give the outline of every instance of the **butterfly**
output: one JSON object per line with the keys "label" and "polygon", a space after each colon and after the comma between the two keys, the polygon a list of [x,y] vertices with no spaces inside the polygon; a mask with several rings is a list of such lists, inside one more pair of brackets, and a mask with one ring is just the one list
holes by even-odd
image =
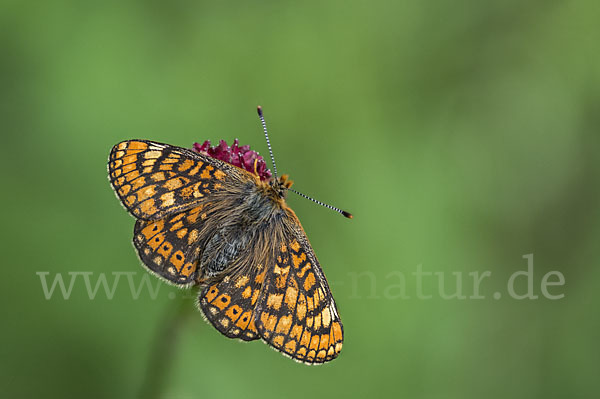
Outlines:
{"label": "butterfly", "polygon": [[[109,180],[117,196],[128,212],[136,218],[133,243],[141,261],[153,274],[178,286],[199,285],[198,307],[206,319],[221,333],[227,337],[250,341],[260,339],[281,353],[305,364],[321,364],[336,358],[341,351],[343,340],[343,328],[334,299],[319,263],[296,214],[285,202],[292,183],[285,174],[278,179],[262,111],[258,109],[273,162],[274,178],[259,172],[256,158],[250,168],[243,168],[244,154],[250,147],[242,148],[238,164],[224,161],[207,153],[147,140],[127,140],[115,145],[110,152],[108,166]],[[350,214],[339,209],[323,204],[351,218]]]}

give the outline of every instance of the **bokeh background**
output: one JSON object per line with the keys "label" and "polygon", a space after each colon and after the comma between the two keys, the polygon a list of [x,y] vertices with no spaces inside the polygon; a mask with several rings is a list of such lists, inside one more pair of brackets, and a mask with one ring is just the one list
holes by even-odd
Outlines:
{"label": "bokeh background", "polygon": [[[598,287],[600,96],[600,8],[595,1],[327,1],[285,2],[115,1],[89,2],[56,0],[51,2],[3,1],[0,5],[0,111],[2,116],[1,175],[2,243],[0,385],[1,397],[262,397],[297,397],[510,398],[595,397],[600,387]],[[85,272],[94,287],[103,272],[112,285],[118,273],[128,273],[139,287],[145,275],[130,244],[133,221],[120,206],[107,183],[106,158],[112,145],[126,138],[146,138],[182,146],[205,140],[237,139],[266,155],[266,147],[254,107],[263,105],[280,171],[290,173],[298,190],[356,214],[352,221],[296,196],[288,199],[303,223],[333,289],[345,328],[344,350],[337,361],[313,368],[292,362],[258,342],[244,344],[226,339],[204,322],[193,306],[195,291],[182,291],[149,278],[156,295],[144,287],[135,299],[124,274],[110,300],[102,289],[90,300],[82,273],[76,276],[68,300],[57,291],[47,300],[41,282],[62,276],[68,286],[73,272]],[[506,283],[514,272],[527,270],[526,254],[533,254],[532,290],[537,299],[509,298]],[[443,299],[437,275],[424,277],[423,292],[432,298],[418,299],[415,271],[443,273],[445,293],[456,292],[455,276],[460,276],[465,299]],[[559,270],[566,283],[548,288],[562,299],[546,299],[540,289],[544,274]],[[480,299],[473,299],[472,272],[492,274],[481,283]],[[523,275],[514,288],[521,294],[529,288]]]}

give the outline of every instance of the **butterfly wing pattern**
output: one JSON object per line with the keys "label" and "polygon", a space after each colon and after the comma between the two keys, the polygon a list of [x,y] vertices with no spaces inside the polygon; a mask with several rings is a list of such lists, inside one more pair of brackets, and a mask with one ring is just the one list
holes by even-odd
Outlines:
{"label": "butterfly wing pattern", "polygon": [[237,276],[225,276],[222,280],[209,285],[201,289],[198,302],[199,307],[205,317],[216,329],[229,338],[238,338],[245,341],[250,341],[260,338],[255,325],[256,313],[256,304],[262,289],[266,268],[259,264],[246,267]]}
{"label": "butterfly wing pattern", "polygon": [[146,220],[158,220],[165,216],[191,208],[205,201],[210,194],[223,189],[225,185],[239,181],[243,175],[242,170],[219,160],[182,148],[144,140],[128,140],[114,146],[109,157],[109,178],[115,192],[128,211],[136,218]]}
{"label": "butterfly wing pattern", "polygon": [[204,227],[209,204],[208,197],[231,186],[247,181],[248,177],[246,172],[219,160],[179,147],[143,140],[128,140],[114,146],[109,157],[108,170],[110,183],[124,207],[137,219],[134,230],[134,245],[142,262],[155,274],[169,282],[180,285],[193,285],[198,276],[197,263],[200,253],[200,245],[203,231],[210,230],[210,225]]}
{"label": "butterfly wing pattern", "polygon": [[257,317],[256,326],[263,340],[282,353],[296,360],[309,364],[320,364],[334,359],[341,352],[343,337],[343,329],[334,300],[316,257],[302,229],[292,225],[291,234],[286,234],[286,240],[279,243],[274,264],[266,278],[264,291],[257,305]]}
{"label": "butterfly wing pattern", "polygon": [[200,248],[197,244],[202,221],[202,215],[206,215],[206,211],[211,203],[204,203],[197,206],[162,219],[146,221],[138,219],[135,225],[133,242],[141,261],[154,273],[172,283],[184,285],[193,284],[197,276],[197,263],[200,253]]}
{"label": "butterfly wing pattern", "polygon": [[223,335],[245,341],[260,339],[284,355],[307,364],[320,364],[336,358],[342,347],[343,329],[335,303],[324,275],[297,217],[283,200],[276,201],[269,197],[274,191],[254,174],[212,157],[179,147],[143,140],[128,140],[115,145],[110,153],[108,167],[109,179],[117,196],[125,207],[136,219],[133,242],[142,263],[152,272],[168,282],[182,286],[200,285],[198,306],[205,318]]}

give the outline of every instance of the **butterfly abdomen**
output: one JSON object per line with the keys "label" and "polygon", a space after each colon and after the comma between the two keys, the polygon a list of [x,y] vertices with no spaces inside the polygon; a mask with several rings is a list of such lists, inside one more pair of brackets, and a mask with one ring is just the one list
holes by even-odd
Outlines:
{"label": "butterfly abdomen", "polygon": [[211,237],[206,245],[201,261],[201,268],[207,276],[214,276],[224,271],[240,254],[248,245],[250,235],[246,232],[241,231],[240,226],[235,226],[228,228],[223,228],[219,230]]}

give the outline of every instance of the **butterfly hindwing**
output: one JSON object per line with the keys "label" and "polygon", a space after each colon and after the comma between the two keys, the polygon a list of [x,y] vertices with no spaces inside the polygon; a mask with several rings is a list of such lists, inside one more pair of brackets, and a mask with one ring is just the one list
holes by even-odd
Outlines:
{"label": "butterfly hindwing", "polygon": [[161,277],[171,282],[184,285],[193,283],[198,275],[198,263],[200,252],[200,242],[203,234],[204,220],[211,207],[210,203],[206,202],[188,210],[167,216],[162,219],[149,221],[137,220],[135,225],[133,242],[141,261],[151,270]]}
{"label": "butterfly hindwing", "polygon": [[260,295],[266,270],[261,264],[249,264],[234,275],[227,276],[221,281],[209,284],[201,289],[198,304],[205,317],[216,329],[229,338],[237,338],[247,341],[255,340],[259,338],[255,325],[255,307]]}
{"label": "butterfly hindwing", "polygon": [[115,192],[128,211],[138,219],[151,220],[158,220],[169,214],[186,210],[203,202],[209,195],[222,189],[228,184],[234,184],[245,176],[242,170],[219,160],[179,147],[143,140],[128,140],[115,145],[110,153],[108,166],[109,178]]}
{"label": "butterfly hindwing", "polygon": [[265,342],[279,351],[299,361],[309,364],[323,363],[331,360],[337,356],[341,350],[343,338],[343,327],[339,317],[334,299],[314,253],[303,230],[299,226],[291,229],[288,238],[278,243],[274,264],[266,275],[262,294],[257,305],[255,324],[260,335]]}

